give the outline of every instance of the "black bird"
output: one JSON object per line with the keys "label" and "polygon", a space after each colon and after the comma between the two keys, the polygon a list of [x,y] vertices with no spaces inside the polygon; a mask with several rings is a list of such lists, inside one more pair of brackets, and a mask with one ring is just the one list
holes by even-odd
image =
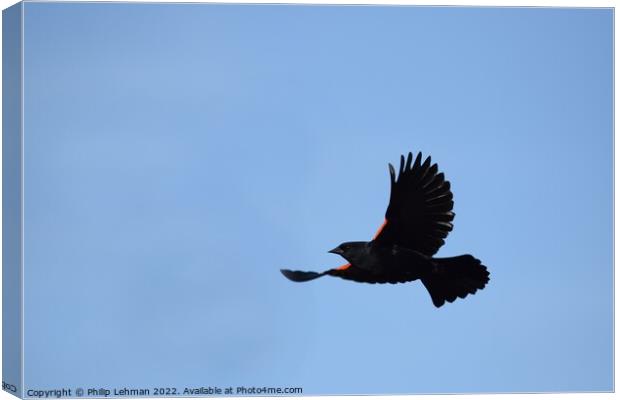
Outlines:
{"label": "black bird", "polygon": [[452,302],[458,297],[462,298],[484,288],[489,279],[489,271],[479,260],[468,254],[454,257],[440,258],[433,257],[453,227],[453,195],[450,188],[450,184],[438,170],[437,164],[432,164],[430,155],[421,164],[422,154],[418,153],[414,162],[410,152],[406,160],[401,154],[398,178],[393,166],[389,164],[391,180],[391,195],[384,222],[370,242],[345,242],[329,252],[340,255],[349,262],[345,265],[319,273],[281,269],[285,277],[296,282],[304,282],[328,275],[358,282],[375,283],[403,283],[420,279],[430,294],[434,305],[440,308],[446,301]]}

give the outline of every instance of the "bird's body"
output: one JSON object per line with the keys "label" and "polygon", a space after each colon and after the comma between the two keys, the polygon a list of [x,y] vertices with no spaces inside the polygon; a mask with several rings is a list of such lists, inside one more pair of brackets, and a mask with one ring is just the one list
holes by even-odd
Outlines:
{"label": "bird's body", "polygon": [[429,156],[422,165],[420,152],[414,161],[410,152],[406,160],[401,156],[398,178],[392,164],[389,165],[391,180],[391,193],[384,223],[370,242],[346,242],[329,252],[343,256],[349,263],[320,273],[312,272],[282,270],[283,274],[291,280],[298,282],[309,281],[325,275],[334,276],[353,281],[371,283],[403,283],[420,279],[429,292],[435,306],[440,307],[445,301],[452,302],[458,297],[462,298],[483,288],[489,280],[489,273],[479,260],[470,255],[445,258],[432,257],[444,243],[444,239],[452,229],[452,220],[454,219],[452,195],[449,182],[444,179],[443,173],[439,173],[436,163],[431,166]]}
{"label": "bird's body", "polygon": [[367,280],[371,283],[402,283],[417,280],[432,270],[433,264],[432,259],[419,252],[396,245],[387,245],[372,241],[368,242],[351,242],[342,244],[331,252],[339,254],[348,261],[350,265],[330,275],[339,276],[346,278],[351,275],[367,274]]}

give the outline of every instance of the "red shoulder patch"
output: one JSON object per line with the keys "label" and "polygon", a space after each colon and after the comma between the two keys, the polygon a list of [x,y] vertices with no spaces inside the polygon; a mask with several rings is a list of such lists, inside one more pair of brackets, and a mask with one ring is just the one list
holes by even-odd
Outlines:
{"label": "red shoulder patch", "polygon": [[375,234],[372,239],[375,240],[380,234],[384,228],[387,224],[388,222],[386,218],[383,223]]}

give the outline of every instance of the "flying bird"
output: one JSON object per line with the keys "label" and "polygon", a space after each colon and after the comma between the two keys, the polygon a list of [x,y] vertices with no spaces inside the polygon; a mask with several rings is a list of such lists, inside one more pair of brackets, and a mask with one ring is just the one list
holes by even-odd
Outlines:
{"label": "flying bird", "polygon": [[430,155],[422,164],[422,154],[418,153],[414,161],[410,152],[406,159],[401,155],[398,176],[392,164],[388,164],[391,181],[391,192],[384,222],[371,241],[344,242],[329,252],[343,257],[348,264],[321,272],[310,272],[281,269],[283,275],[294,282],[305,282],[327,275],[358,282],[375,283],[404,283],[420,279],[428,291],[435,306],[440,307],[446,302],[453,302],[457,297],[462,298],[484,288],[489,279],[489,273],[481,261],[468,254],[444,258],[433,257],[453,227],[453,196],[450,186],[443,173],[438,173],[438,164],[432,164]]}

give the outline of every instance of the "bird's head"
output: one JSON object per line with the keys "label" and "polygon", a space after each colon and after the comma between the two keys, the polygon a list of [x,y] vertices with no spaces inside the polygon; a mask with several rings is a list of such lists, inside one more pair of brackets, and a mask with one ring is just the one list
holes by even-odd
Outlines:
{"label": "bird's head", "polygon": [[329,253],[336,254],[340,255],[348,261],[355,264],[357,258],[362,257],[367,253],[368,242],[358,241],[360,242],[346,242],[341,244],[337,247],[329,251]]}

